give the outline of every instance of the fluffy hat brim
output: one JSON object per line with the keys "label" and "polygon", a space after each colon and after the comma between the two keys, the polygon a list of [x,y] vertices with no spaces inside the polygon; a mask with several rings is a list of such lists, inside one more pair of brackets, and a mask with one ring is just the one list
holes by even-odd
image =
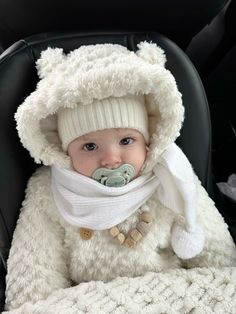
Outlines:
{"label": "fluffy hat brim", "polygon": [[[151,137],[150,151],[144,169],[150,171],[156,160],[169,144],[174,142],[179,135],[183,120],[184,112],[181,96],[177,88],[175,80],[171,73],[163,67],[163,51],[154,44],[144,43],[136,53],[129,51],[123,46],[107,44],[99,45],[83,46],[64,56],[62,49],[54,49],[50,48],[43,53],[37,64],[39,73],[42,78],[38,83],[36,91],[26,98],[23,104],[19,107],[15,116],[19,135],[23,145],[29,150],[31,155],[37,163],[41,162],[46,165],[56,164],[65,167],[70,168],[70,160],[63,151],[58,138],[56,122],[56,114],[60,107],[72,108],[76,106],[90,104],[95,99],[103,99],[109,97],[120,97],[129,94],[135,95],[140,94],[145,95],[146,105],[149,121],[149,130]],[[148,62],[148,54],[154,55],[155,48],[158,56],[162,54],[160,63],[157,59],[155,64]]]}

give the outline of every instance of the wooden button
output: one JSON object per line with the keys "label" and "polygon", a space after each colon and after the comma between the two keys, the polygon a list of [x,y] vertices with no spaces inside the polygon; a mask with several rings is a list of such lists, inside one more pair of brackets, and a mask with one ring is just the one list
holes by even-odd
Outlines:
{"label": "wooden button", "polygon": [[79,232],[82,239],[87,240],[88,240],[92,237],[93,233],[93,230],[86,228],[80,228]]}

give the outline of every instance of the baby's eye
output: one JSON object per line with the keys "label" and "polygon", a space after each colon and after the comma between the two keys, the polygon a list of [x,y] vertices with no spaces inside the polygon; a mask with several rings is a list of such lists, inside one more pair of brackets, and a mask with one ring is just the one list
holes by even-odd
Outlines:
{"label": "baby's eye", "polygon": [[94,143],[88,143],[83,146],[83,150],[88,151],[92,151],[98,148],[98,146]]}
{"label": "baby's eye", "polygon": [[129,145],[133,143],[134,141],[134,139],[130,137],[125,137],[127,138],[123,138],[120,142],[121,145]]}

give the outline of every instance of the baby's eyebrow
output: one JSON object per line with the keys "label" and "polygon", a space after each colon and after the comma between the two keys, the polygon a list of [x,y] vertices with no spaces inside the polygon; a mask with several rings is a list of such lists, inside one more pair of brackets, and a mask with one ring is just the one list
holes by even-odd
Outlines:
{"label": "baby's eyebrow", "polygon": [[115,131],[118,133],[125,134],[131,134],[132,132],[132,130],[130,129],[116,128],[115,127]]}
{"label": "baby's eyebrow", "polygon": [[126,136],[124,137],[131,136],[135,136],[136,134],[137,133],[133,130],[128,129],[130,130],[125,130],[119,129],[117,130],[119,135],[122,136]]}
{"label": "baby's eyebrow", "polygon": [[91,141],[89,142],[94,141],[96,140],[96,139],[89,136],[85,134],[86,135],[82,135],[81,137],[83,141]]}
{"label": "baby's eyebrow", "polygon": [[90,140],[86,135],[82,135],[82,140],[86,141]]}

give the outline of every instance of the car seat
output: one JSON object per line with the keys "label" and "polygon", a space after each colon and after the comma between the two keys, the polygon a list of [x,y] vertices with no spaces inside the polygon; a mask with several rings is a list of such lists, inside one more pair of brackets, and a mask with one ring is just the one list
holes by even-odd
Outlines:
{"label": "car seat", "polygon": [[54,0],[44,0],[38,1],[24,0],[18,1],[0,0],[0,44],[4,50],[19,39],[24,38],[33,34],[56,31],[86,30],[88,31],[97,30],[126,30],[147,31],[151,30],[160,32],[175,42],[183,49],[187,47],[194,36],[217,16],[230,0],[201,0],[195,1],[183,0],[179,1],[167,0],[163,1],[149,0],[132,0],[128,1],[115,0],[111,1],[107,0],[93,1],[64,0],[60,1]]}
{"label": "car seat", "polygon": [[46,33],[31,36],[17,42],[8,48],[0,57],[0,101],[1,155],[1,173],[0,178],[1,182],[0,197],[0,286],[1,310],[4,304],[5,278],[7,264],[7,260],[12,238],[28,179],[37,167],[27,151],[22,147],[15,127],[14,114],[17,108],[30,93],[35,89],[38,79],[35,62],[39,58],[41,51],[49,47],[62,47],[66,53],[82,45],[101,43],[114,43],[122,45],[131,50],[136,50],[139,42],[144,40],[155,43],[165,50],[168,60],[166,66],[173,74],[176,79],[178,87],[183,96],[183,102],[186,111],[184,123],[178,143],[191,162],[195,171],[208,193],[212,196],[211,161],[211,127],[206,96],[200,79],[193,65],[183,51],[173,42],[166,37],[156,32],[137,32],[123,31],[119,32],[84,33],[80,32]]}

